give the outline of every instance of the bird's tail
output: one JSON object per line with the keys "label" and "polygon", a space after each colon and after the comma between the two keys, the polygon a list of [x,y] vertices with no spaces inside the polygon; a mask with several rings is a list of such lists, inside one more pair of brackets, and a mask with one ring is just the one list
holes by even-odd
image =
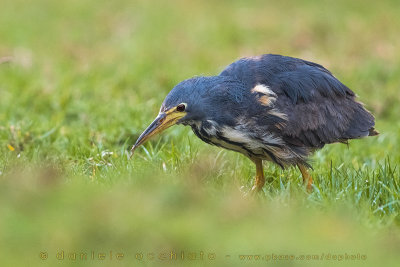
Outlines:
{"label": "bird's tail", "polygon": [[373,128],[369,129],[369,136],[376,136],[380,134],[377,130],[374,129],[376,128]]}

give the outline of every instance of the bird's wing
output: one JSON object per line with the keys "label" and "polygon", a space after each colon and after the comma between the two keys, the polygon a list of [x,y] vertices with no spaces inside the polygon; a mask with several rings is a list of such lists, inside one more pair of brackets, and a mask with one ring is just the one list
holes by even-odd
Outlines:
{"label": "bird's wing", "polygon": [[240,59],[227,67],[220,75],[233,77],[241,81],[248,88],[253,88],[258,85],[263,85],[276,94],[276,101],[272,103],[275,114],[286,114],[286,123],[277,125],[269,125],[269,130],[276,132],[287,142],[293,145],[312,147],[322,147],[325,143],[344,142],[349,139],[357,138],[373,134],[374,118],[368,111],[364,109],[363,105],[355,100],[355,94],[346,86],[338,80],[326,69],[318,64],[295,58],[276,55],[264,55],[257,57]]}

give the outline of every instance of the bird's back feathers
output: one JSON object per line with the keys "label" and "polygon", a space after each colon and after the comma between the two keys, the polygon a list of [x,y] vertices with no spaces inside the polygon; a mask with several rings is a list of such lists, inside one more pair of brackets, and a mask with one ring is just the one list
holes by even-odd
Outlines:
{"label": "bird's back feathers", "polygon": [[329,71],[319,64],[295,58],[269,54],[263,56],[241,59],[228,66],[219,76],[232,77],[242,82],[246,90],[250,90],[258,85],[262,85],[273,92],[276,96],[276,100],[268,108],[285,115],[287,119],[284,124],[274,125],[268,125],[268,130],[279,134],[288,145],[300,147],[320,148],[327,144],[337,142],[343,142],[347,140],[377,134],[374,128],[374,117],[355,98],[355,94],[351,90],[332,75]]}

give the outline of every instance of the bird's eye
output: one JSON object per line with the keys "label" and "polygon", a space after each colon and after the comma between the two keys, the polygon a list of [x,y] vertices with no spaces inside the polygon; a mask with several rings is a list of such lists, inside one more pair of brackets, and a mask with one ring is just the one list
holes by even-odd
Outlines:
{"label": "bird's eye", "polygon": [[182,103],[183,104],[179,104],[176,108],[176,109],[178,112],[182,112],[185,111],[186,105]]}

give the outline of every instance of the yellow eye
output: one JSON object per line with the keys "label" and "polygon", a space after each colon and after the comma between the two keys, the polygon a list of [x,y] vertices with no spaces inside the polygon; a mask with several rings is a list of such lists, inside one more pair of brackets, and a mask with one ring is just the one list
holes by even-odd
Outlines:
{"label": "yellow eye", "polygon": [[176,108],[176,109],[178,112],[182,112],[185,111],[186,106],[184,105],[186,104],[179,104]]}

